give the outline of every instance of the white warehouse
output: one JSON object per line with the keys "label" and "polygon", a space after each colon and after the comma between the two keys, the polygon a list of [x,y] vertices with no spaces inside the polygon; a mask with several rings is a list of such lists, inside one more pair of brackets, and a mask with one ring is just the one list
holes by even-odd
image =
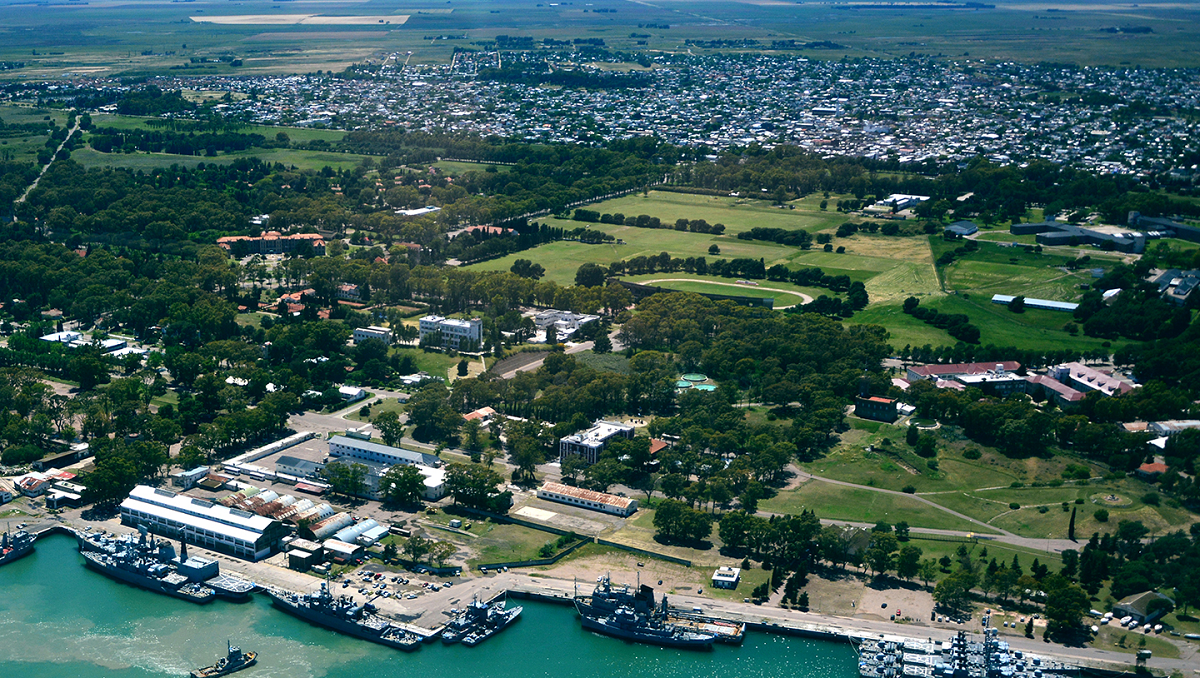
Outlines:
{"label": "white warehouse", "polygon": [[120,505],[122,524],[133,526],[144,525],[153,533],[254,561],[270,556],[288,531],[281,521],[234,508],[229,508],[213,502],[139,484]]}

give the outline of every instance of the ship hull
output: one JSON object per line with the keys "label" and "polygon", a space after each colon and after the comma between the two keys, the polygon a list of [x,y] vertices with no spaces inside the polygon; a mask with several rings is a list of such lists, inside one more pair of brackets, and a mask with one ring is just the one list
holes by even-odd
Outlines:
{"label": "ship hull", "polygon": [[6,565],[32,553],[34,549],[33,543],[26,547],[12,550],[0,557],[0,566]]}
{"label": "ship hull", "polygon": [[463,644],[469,647],[473,647],[485,641],[511,625],[520,617],[523,607],[519,607],[506,611],[503,623],[480,634],[463,638]]}
{"label": "ship hull", "polygon": [[231,674],[252,666],[257,663],[257,657],[256,653],[251,652],[246,654],[240,662],[223,667],[213,666],[202,668],[191,672],[191,678],[214,678]]}
{"label": "ship hull", "polygon": [[198,604],[206,604],[214,598],[216,594],[210,594],[206,596],[194,596],[181,593],[164,585],[157,580],[126,571],[115,567],[109,567],[90,558],[85,558],[86,565],[91,568],[109,577],[143,589],[167,595]]}
{"label": "ship hull", "polygon": [[294,604],[272,592],[268,591],[269,595],[276,607],[296,617],[318,626],[324,627],[334,631],[405,651],[413,651],[420,647],[421,642],[402,642],[383,637],[373,629],[365,628],[350,621],[336,618],[314,612],[305,607]]}
{"label": "ship hull", "polygon": [[687,649],[711,649],[714,640],[710,635],[703,638],[693,638],[670,635],[663,635],[649,634],[615,625],[606,623],[602,620],[586,616],[581,617],[583,628],[613,637],[634,642]]}

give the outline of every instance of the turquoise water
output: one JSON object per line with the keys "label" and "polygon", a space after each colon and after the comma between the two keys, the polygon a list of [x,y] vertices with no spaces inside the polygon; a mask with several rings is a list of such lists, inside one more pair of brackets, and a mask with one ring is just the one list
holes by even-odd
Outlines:
{"label": "turquoise water", "polygon": [[140,678],[187,675],[190,670],[212,663],[223,652],[226,638],[260,654],[260,664],[238,674],[239,678],[297,678],[331,676],[342,678],[488,677],[495,678],[626,676],[633,678],[855,678],[858,666],[852,649],[845,644],[751,633],[741,647],[718,646],[711,652],[683,651],[632,644],[582,631],[571,608],[524,601],[525,611],[516,625],[476,648],[432,643],[410,654],[339,635],[276,611],[263,595],[244,605],[216,601],[204,607],[143,591],[111,580],[84,567],[71,538],[56,536],[40,540],[34,554],[0,569],[0,676],[27,678]]}

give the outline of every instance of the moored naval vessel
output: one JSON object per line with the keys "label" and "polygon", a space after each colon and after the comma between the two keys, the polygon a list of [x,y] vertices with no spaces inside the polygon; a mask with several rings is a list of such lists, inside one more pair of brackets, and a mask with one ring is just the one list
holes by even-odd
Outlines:
{"label": "moored naval vessel", "polygon": [[[106,575],[135,586],[201,604],[210,602],[216,595],[214,590],[197,582],[193,582],[168,564],[174,556],[174,549],[167,543],[150,540],[143,526],[137,540],[129,539],[111,540],[111,543],[95,541],[87,535],[76,533],[80,544],[80,552],[88,566]],[[84,542],[92,542],[85,549]]]}
{"label": "moored naval vessel", "polygon": [[137,537],[131,534],[120,536],[103,533],[75,532],[80,552],[87,558],[87,553],[102,554],[113,556],[121,552],[132,551],[167,566],[171,572],[185,577],[189,582],[202,585],[212,590],[217,597],[237,602],[248,601],[251,593],[258,588],[254,583],[236,576],[221,573],[218,561],[197,556],[189,557],[186,542],[180,541],[180,551],[177,557],[169,542],[141,536],[142,528]]}
{"label": "moored naval vessel", "polygon": [[970,637],[960,630],[950,641],[930,641],[899,637],[861,638],[856,647],[859,657],[859,670],[861,678],[1072,678],[1081,674],[1078,667],[1011,648],[1008,642],[1001,640],[996,628],[985,628],[982,641]]}
{"label": "moored naval vessel", "polygon": [[469,647],[473,647],[494,635],[508,626],[518,618],[523,611],[523,607],[506,608],[503,600],[490,603],[484,603],[473,599],[468,606],[448,623],[442,634],[443,643],[449,644],[460,642]]}
{"label": "moored naval vessel", "polygon": [[318,593],[304,594],[267,587],[266,591],[275,605],[286,612],[317,625],[360,638],[398,649],[409,651],[418,649],[423,639],[414,633],[391,623],[375,614],[375,607],[370,603],[357,604],[351,597],[343,595],[336,597],[331,594],[326,582],[322,582]]}
{"label": "moored naval vessel", "polygon": [[[639,583],[636,587],[612,584],[610,576],[606,575],[599,579],[591,596],[575,596],[575,604],[586,628],[633,640],[651,643],[690,647],[707,645],[716,642],[738,644],[744,640],[746,624],[709,618],[698,614],[683,614],[669,610],[665,596],[660,606],[656,604],[653,588]],[[632,638],[639,626],[646,630],[645,638]]]}
{"label": "moored naval vessel", "polygon": [[257,660],[257,653],[252,651],[243,653],[239,647],[233,646],[227,639],[227,655],[219,659],[214,665],[197,669],[191,672],[191,678],[214,678],[231,674],[254,665]]}
{"label": "moored naval vessel", "polygon": [[14,533],[4,532],[0,539],[0,565],[8,564],[32,552],[34,548],[35,537],[23,530]]}

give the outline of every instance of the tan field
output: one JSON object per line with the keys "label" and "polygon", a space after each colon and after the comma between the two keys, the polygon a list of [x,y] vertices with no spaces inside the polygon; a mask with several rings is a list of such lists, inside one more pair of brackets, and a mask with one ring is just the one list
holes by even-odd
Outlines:
{"label": "tan field", "polygon": [[286,14],[264,15],[233,15],[193,16],[189,17],[193,22],[232,25],[363,25],[388,24],[404,24],[407,20],[409,15],[334,16],[327,16],[311,14]]}

